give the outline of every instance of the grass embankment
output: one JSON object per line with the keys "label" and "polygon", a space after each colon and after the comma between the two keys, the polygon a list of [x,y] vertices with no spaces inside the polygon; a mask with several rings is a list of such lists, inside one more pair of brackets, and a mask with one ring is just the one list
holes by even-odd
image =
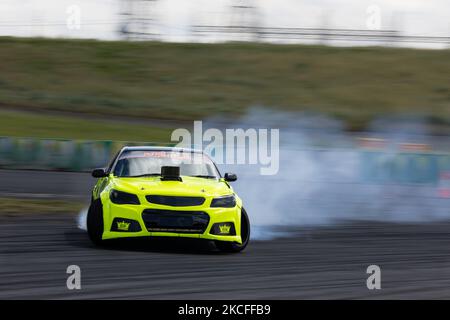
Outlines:
{"label": "grass embankment", "polygon": [[77,213],[87,205],[79,201],[63,200],[34,199],[11,198],[7,198],[0,198],[0,202],[3,204],[0,207],[0,214],[21,214],[25,213],[29,214],[38,213]]}
{"label": "grass embankment", "polygon": [[59,116],[32,114],[24,112],[4,111],[0,110],[0,136],[11,136],[26,137],[49,138],[72,139],[101,140],[126,141],[159,142],[170,142],[171,129],[167,128],[162,128],[140,124],[128,124],[111,121]]}
{"label": "grass embankment", "polygon": [[[404,115],[418,115],[439,124],[450,124],[450,50],[423,50],[384,48],[342,48],[319,46],[230,43],[226,44],[186,44],[143,42],[107,42],[83,40],[0,38],[0,106],[34,111],[47,110],[67,111],[88,115],[95,115],[160,119],[192,120],[219,114],[238,116],[249,107],[257,105],[288,110],[317,112],[342,119],[349,129],[365,129],[373,118],[381,116]],[[132,132],[122,127],[117,132],[106,123],[102,128],[76,121],[82,126],[77,130],[67,131],[63,136],[72,138],[105,136],[123,139],[120,132],[134,139],[163,137],[158,130],[145,133],[145,128],[134,126]],[[37,128],[33,121],[17,116],[0,124],[0,135],[12,134],[23,135],[59,135],[62,131],[45,119],[40,119],[47,128]],[[103,128],[111,134],[99,133]],[[21,128],[12,129],[13,124]]]}

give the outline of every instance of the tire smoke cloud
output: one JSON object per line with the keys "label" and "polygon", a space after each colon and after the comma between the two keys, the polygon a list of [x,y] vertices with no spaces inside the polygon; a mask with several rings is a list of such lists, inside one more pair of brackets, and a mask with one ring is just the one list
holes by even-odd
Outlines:
{"label": "tire smoke cloud", "polygon": [[[278,112],[274,113],[264,109],[254,108],[238,121],[225,123],[222,119],[211,119],[205,122],[205,127],[225,128],[280,128],[280,171],[274,176],[262,176],[252,165],[224,165],[220,167],[221,171],[238,173],[238,181],[232,185],[243,200],[253,226],[253,239],[269,239],[287,234],[276,231],[298,226],[332,225],[351,220],[365,220],[387,222],[426,222],[450,218],[450,199],[439,198],[436,184],[424,183],[408,183],[367,181],[363,174],[366,163],[363,149],[358,146],[358,134],[344,132],[341,122],[316,115],[296,114]],[[425,126],[416,123],[414,136],[392,126],[390,130],[377,132],[376,128],[382,128],[383,120],[377,120],[373,126],[375,130],[360,135],[375,137],[382,137],[383,141],[387,141],[382,154],[376,160],[388,164],[402,152],[398,147],[399,143],[406,143],[414,141],[431,142],[432,137],[427,136]]]}

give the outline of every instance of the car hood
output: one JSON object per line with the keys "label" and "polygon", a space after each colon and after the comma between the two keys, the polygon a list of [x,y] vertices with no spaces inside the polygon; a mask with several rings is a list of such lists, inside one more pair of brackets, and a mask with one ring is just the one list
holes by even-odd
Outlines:
{"label": "car hood", "polygon": [[114,178],[113,185],[112,187],[121,191],[129,192],[142,195],[149,195],[153,194],[158,195],[200,196],[206,197],[215,196],[221,196],[233,193],[233,189],[225,182],[217,179],[210,179],[182,176],[182,181],[161,181],[160,177],[125,178]]}

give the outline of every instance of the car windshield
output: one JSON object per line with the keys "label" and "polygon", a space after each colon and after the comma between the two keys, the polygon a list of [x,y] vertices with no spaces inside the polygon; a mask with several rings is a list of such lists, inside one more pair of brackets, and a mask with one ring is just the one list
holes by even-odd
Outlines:
{"label": "car windshield", "polygon": [[194,176],[202,178],[219,178],[219,174],[214,164],[210,158],[198,152],[179,151],[125,150],[119,157],[112,173],[118,177],[158,176],[161,172],[161,167],[166,166],[180,166],[180,175],[185,176]]}

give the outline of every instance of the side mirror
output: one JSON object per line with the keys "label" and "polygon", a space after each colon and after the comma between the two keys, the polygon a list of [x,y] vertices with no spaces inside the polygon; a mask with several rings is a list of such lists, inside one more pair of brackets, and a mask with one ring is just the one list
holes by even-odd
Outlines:
{"label": "side mirror", "polygon": [[224,177],[225,181],[230,182],[236,181],[237,179],[237,178],[236,174],[232,173],[225,173]]}
{"label": "side mirror", "polygon": [[97,178],[102,178],[107,176],[107,173],[104,168],[97,168],[92,171],[92,177]]}

